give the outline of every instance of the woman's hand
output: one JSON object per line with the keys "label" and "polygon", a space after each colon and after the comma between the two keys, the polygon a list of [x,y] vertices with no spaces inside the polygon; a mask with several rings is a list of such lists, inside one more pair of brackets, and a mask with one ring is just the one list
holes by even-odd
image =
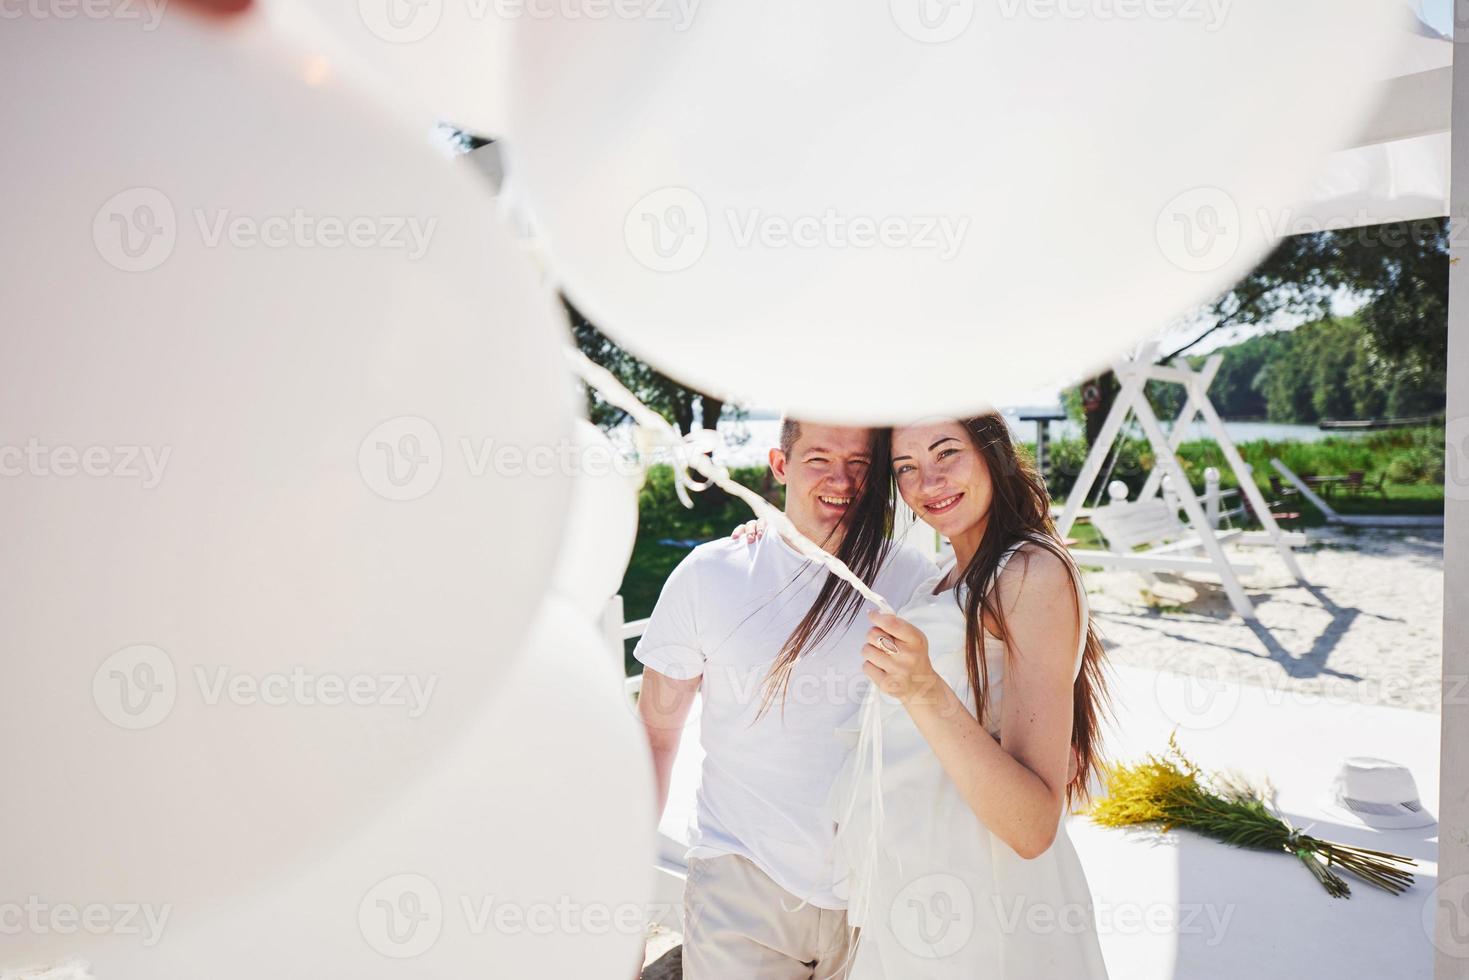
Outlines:
{"label": "woman's hand", "polygon": [[766,532],[766,521],[757,518],[744,523],[736,527],[730,535],[731,539],[737,539],[744,537],[750,544],[756,541]]}
{"label": "woman's hand", "polygon": [[925,703],[924,699],[937,699],[942,680],[933,670],[929,656],[927,636],[907,621],[895,615],[881,613],[875,610],[868,613],[874,625],[869,631],[862,651],[866,661],[862,670],[882,691],[906,704]]}

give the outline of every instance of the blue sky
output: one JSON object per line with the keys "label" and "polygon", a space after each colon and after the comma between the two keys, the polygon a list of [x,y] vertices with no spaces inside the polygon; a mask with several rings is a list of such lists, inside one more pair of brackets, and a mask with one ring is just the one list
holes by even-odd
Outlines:
{"label": "blue sky", "polygon": [[1451,34],[1452,20],[1452,0],[1417,0],[1417,10],[1420,18],[1441,33],[1447,35]]}

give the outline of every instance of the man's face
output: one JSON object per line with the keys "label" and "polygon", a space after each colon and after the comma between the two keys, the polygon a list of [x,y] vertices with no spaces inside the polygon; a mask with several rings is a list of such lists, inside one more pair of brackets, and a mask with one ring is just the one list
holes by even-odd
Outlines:
{"label": "man's face", "polygon": [[786,513],[799,530],[818,543],[833,547],[841,539],[838,530],[844,516],[855,502],[870,465],[870,430],[866,428],[803,423],[789,455],[776,448],[770,451],[770,463],[773,474],[786,488]]}

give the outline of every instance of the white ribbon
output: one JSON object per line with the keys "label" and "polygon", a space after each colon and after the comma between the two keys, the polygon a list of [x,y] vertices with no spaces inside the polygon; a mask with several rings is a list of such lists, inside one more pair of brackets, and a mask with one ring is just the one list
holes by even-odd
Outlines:
{"label": "white ribbon", "polygon": [[[700,491],[713,484],[744,501],[771,529],[780,534],[803,556],[822,565],[885,613],[894,613],[894,607],[869,587],[842,562],[798,531],[786,515],[758,494],[734,480],[725,467],[714,462],[709,453],[719,445],[718,436],[710,430],[697,430],[686,437],[660,415],[648,408],[607,370],[589,359],[581,351],[568,348],[566,354],[574,372],[607,402],[627,412],[638,429],[635,439],[641,453],[647,454],[655,447],[667,449],[672,454],[676,494],[686,507],[693,507],[688,491]],[[703,482],[690,479],[690,469],[704,477]]]}

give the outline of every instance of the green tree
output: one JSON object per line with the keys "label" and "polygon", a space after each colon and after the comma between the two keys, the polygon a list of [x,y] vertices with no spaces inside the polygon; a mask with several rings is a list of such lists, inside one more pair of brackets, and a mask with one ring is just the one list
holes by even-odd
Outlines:
{"label": "green tree", "polygon": [[[1366,299],[1355,315],[1364,332],[1360,341],[1408,387],[1416,385],[1428,392],[1440,387],[1447,363],[1448,221],[1443,217],[1286,236],[1250,273],[1206,308],[1202,317],[1212,325],[1164,360],[1180,355],[1219,329],[1232,326],[1262,324],[1283,313],[1317,320],[1330,317],[1332,302],[1345,291]],[[1400,403],[1433,412],[1442,407],[1413,399],[1405,389]]]}
{"label": "green tree", "polygon": [[[1448,221],[1444,217],[1286,236],[1249,274],[1203,309],[1199,318],[1210,326],[1160,359],[1164,364],[1186,353],[1208,337],[1225,328],[1262,325],[1283,314],[1321,324],[1298,344],[1286,339],[1304,329],[1256,338],[1231,348],[1210,394],[1224,417],[1268,417],[1274,421],[1309,422],[1323,418],[1433,415],[1443,411],[1447,359]],[[1089,443],[1110,407],[1115,384],[1110,374],[1090,381],[1102,395],[1085,413]],[[1331,318],[1332,303],[1346,292],[1365,301],[1347,328]],[[1339,326],[1357,350],[1351,353],[1319,333]],[[1287,363],[1290,357],[1326,360],[1309,372],[1302,363]],[[1073,394],[1067,404],[1079,404]]]}
{"label": "green tree", "polygon": [[[725,411],[725,403],[719,398],[701,393],[670,378],[629,353],[601,332],[563,296],[562,300],[576,345],[588,358],[608,370],[648,407],[673,422],[681,433],[692,432],[695,416],[695,405],[699,406],[702,425],[712,429]],[[587,393],[589,418],[604,429],[621,423],[627,414],[606,401],[590,389]]]}

